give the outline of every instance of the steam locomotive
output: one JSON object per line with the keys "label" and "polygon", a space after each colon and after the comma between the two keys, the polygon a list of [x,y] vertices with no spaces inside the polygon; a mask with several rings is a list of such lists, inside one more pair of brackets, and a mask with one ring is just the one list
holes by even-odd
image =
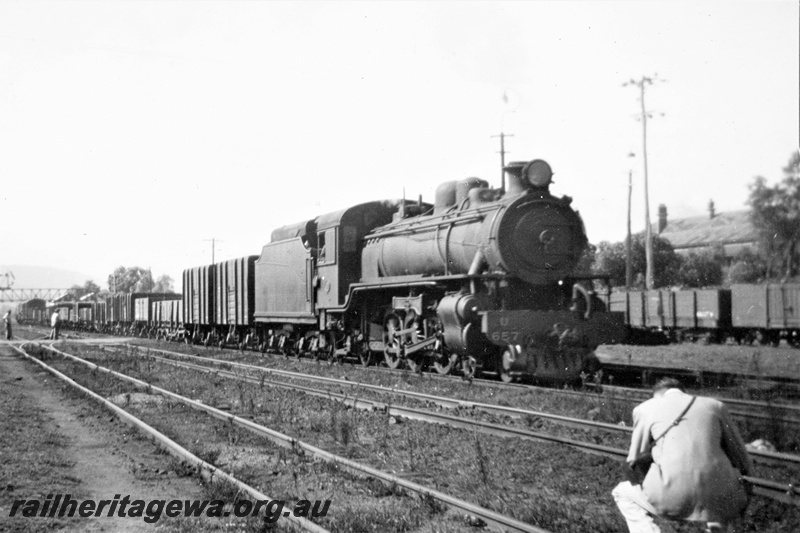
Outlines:
{"label": "steam locomotive", "polygon": [[506,381],[522,376],[561,381],[574,379],[593,364],[593,350],[600,344],[621,341],[625,333],[623,313],[608,311],[602,299],[592,291],[592,277],[576,274],[576,267],[587,242],[584,225],[570,198],[551,195],[552,170],[544,160],[536,160],[506,165],[507,188],[494,189],[478,177],[440,184],[433,204],[405,200],[368,202],[276,229],[260,254],[184,270],[182,311],[187,340],[205,343],[236,343],[241,347],[330,359],[357,358],[364,366],[381,361],[393,369],[404,365],[416,371],[431,364],[442,375],[459,368],[468,378],[479,372],[494,373]]}

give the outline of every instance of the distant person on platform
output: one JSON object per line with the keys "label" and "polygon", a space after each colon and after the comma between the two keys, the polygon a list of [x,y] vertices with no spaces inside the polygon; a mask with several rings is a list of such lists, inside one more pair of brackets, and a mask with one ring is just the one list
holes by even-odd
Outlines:
{"label": "distant person on platform", "polygon": [[3,318],[6,334],[6,340],[12,340],[12,325],[11,310],[9,310],[4,314]]}
{"label": "distant person on platform", "polygon": [[706,532],[727,532],[730,525],[743,515],[748,503],[750,491],[742,477],[748,475],[753,467],[743,442],[725,406],[719,400],[686,394],[678,381],[672,378],[664,378],[655,385],[653,397],[633,409],[634,428],[627,461],[629,466],[633,464],[635,458],[652,447],[652,463],[640,483],[625,481],[615,487],[612,494],[632,533],[660,533],[660,529],[653,519],[654,515],[668,519],[706,522]]}
{"label": "distant person on platform", "polygon": [[51,336],[52,340],[58,340],[59,331],[61,322],[58,309],[56,309],[51,316],[51,323],[52,329]]}

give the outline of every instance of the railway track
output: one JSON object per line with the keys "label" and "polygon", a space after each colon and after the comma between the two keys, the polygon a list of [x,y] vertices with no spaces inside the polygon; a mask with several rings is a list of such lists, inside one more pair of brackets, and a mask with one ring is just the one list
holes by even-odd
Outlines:
{"label": "railway track", "polygon": [[[647,388],[624,387],[607,384],[599,384],[587,383],[586,386],[592,388],[593,392],[587,392],[538,386],[533,384],[517,382],[508,383],[492,379],[477,377],[467,378],[456,375],[442,375],[430,368],[424,372],[425,378],[447,382],[459,382],[468,381],[474,385],[504,389],[515,388],[522,390],[538,390],[557,391],[553,394],[571,395],[604,394],[617,399],[633,403],[642,401],[651,396],[651,391]],[[734,407],[731,411],[732,416],[745,420],[787,424],[800,426],[800,406],[781,402],[770,402],[747,400],[706,394]],[[393,375],[407,375],[414,372],[407,369],[393,369],[375,365],[366,367],[355,361],[351,367],[363,372],[378,368]],[[306,364],[318,365],[321,360],[309,357],[289,356],[284,357]],[[241,353],[254,354],[259,353],[243,350],[230,350],[231,353]],[[342,364],[343,360],[328,360],[329,365]],[[665,371],[663,368],[655,368],[651,370]],[[422,374],[421,368],[415,373]],[[799,388],[800,383],[796,383]]]}
{"label": "railway track", "polygon": [[[536,418],[545,419],[557,424],[588,430],[600,430],[623,435],[628,438],[632,431],[631,427],[500,405],[459,399],[353,381],[268,368],[241,363],[148,348],[143,354],[137,349],[135,354],[166,363],[206,372],[210,371],[208,367],[195,364],[181,364],[166,358],[154,356],[152,352],[188,359],[202,363],[237,368],[242,370],[337,387],[349,391],[369,391],[384,395],[400,396],[406,399],[423,402],[446,408],[462,408],[515,418]],[[616,458],[626,458],[627,451],[561,438],[524,430],[512,430],[505,426],[466,421],[427,410],[403,408],[391,403],[356,399],[358,394],[335,393],[330,390],[317,389],[283,382],[269,381],[245,377],[226,370],[214,370],[215,373],[234,379],[249,379],[256,383],[268,383],[272,386],[296,390],[319,396],[352,403],[356,408],[359,401],[367,408],[384,410],[392,414],[413,419],[475,429],[499,436],[512,436],[557,442],[588,451],[596,452]],[[800,466],[800,455],[754,450],[750,452],[755,461],[781,466]]]}
{"label": "railway track", "polygon": [[[461,417],[454,417],[426,410],[402,407],[372,400],[357,399],[353,396],[282,382],[268,382],[262,378],[248,377],[225,370],[214,369],[194,364],[180,363],[145,353],[155,349],[145,349],[141,355],[189,369],[212,373],[229,379],[249,381],[255,384],[274,386],[298,391],[338,401],[348,402],[355,407],[384,410],[396,416],[457,427],[501,437],[512,437],[553,442],[587,452],[623,460],[627,455],[627,450],[515,428],[487,423]],[[768,498],[800,506],[800,490],[789,483],[782,483],[754,477],[746,478],[753,486],[755,493]],[[244,369],[297,378],[348,386],[361,386],[352,382],[271,369],[227,361],[220,361],[172,352],[172,354],[214,364],[235,366]],[[800,459],[796,456],[766,452],[752,453],[757,460],[774,464],[797,465]],[[631,429],[610,425],[599,426],[594,422],[560,417],[562,423],[605,430],[623,432]],[[414,393],[409,395],[417,399],[426,398],[430,401],[443,403],[458,404],[458,400]],[[86,361],[79,360],[84,364],[115,375],[119,374]],[[48,346],[53,352],[73,360],[79,359]],[[485,404],[487,408],[504,410],[503,406]],[[541,415],[532,411],[518,410],[517,414],[523,413]],[[389,394],[406,394],[395,390],[386,390]],[[466,402],[476,408],[484,407],[474,402]],[[378,390],[373,386],[369,386],[369,390]],[[149,385],[139,384],[143,388]]]}
{"label": "railway track", "polygon": [[[785,403],[756,401],[716,396],[708,395],[724,402],[731,407],[730,412],[735,419],[765,425],[787,427],[800,427],[800,406]],[[650,397],[650,390],[608,385],[586,384],[594,390],[589,392],[540,386],[522,383],[506,383],[495,380],[480,378],[472,378],[468,380],[470,384],[485,387],[492,387],[500,389],[511,389],[545,391],[549,394],[577,397],[588,397],[599,394],[634,405]],[[437,380],[453,383],[466,381],[463,377],[452,375],[441,375],[433,371],[423,373],[426,379]],[[351,368],[358,369],[357,371],[369,371],[377,368],[392,375],[410,375],[408,370],[386,368],[374,366],[365,367],[359,364],[353,364]],[[311,358],[292,357],[291,359],[302,364],[317,365],[321,362]],[[229,353],[251,354],[252,352],[231,350]],[[334,364],[333,360],[328,363]]]}
{"label": "railway track", "polygon": [[[524,391],[539,391],[567,397],[595,397],[599,394],[635,405],[652,396],[651,390],[606,385],[598,385],[586,384],[593,390],[583,391],[518,383],[504,383],[500,381],[476,378],[469,380],[470,385],[503,389],[516,389]],[[732,407],[731,413],[737,420],[770,424],[779,424],[789,427],[795,426],[800,427],[800,406],[783,403],[746,400],[708,395],[724,402]],[[434,372],[424,373],[426,379],[443,381],[449,383],[461,383],[466,380],[462,377],[450,375],[441,375]],[[398,376],[409,375],[409,371],[384,368],[380,367],[382,371]],[[320,363],[307,358],[293,359],[305,365],[317,365]],[[366,367],[359,365],[351,366],[358,371],[368,371],[379,367]],[[240,353],[249,354],[249,352],[232,351],[228,353]],[[178,355],[183,352],[167,351]],[[159,348],[149,348],[155,351]]]}
{"label": "railway track", "polygon": [[[176,442],[143,421],[89,389],[79,384],[69,377],[37,358],[30,355],[22,348],[12,345],[13,349],[19,354],[36,364],[57,378],[100,404],[105,408],[109,410],[123,422],[151,438],[163,448],[180,460],[188,463],[194,467],[199,475],[208,481],[216,479],[222,479],[238,488],[243,493],[255,500],[275,500],[259,490],[243,482],[227,472],[201,459]],[[282,515],[277,519],[292,523],[301,530],[316,533],[329,533],[328,530],[302,517],[295,517],[291,513]]]}
{"label": "railway track", "polygon": [[[782,403],[747,400],[723,397],[715,397],[733,408],[730,411],[735,417],[766,421],[775,421],[788,424],[800,425],[800,406]],[[607,385],[602,385],[602,392],[612,397],[632,402],[640,402],[650,397],[650,393],[645,390],[627,387],[622,387]],[[766,412],[770,414],[762,414]]]}
{"label": "railway track", "polygon": [[[517,531],[533,533],[548,533],[547,530],[522,522],[439,491],[400,477],[368,466],[339,455],[334,454],[285,434],[278,432],[226,411],[218,409],[122,373],[103,367],[44,344],[45,349],[66,359],[83,365],[95,371],[111,375],[142,390],[160,395],[260,436],[279,446],[296,450],[316,459],[334,464],[357,475],[372,478],[386,484],[397,486],[426,498],[430,498],[451,508],[467,513],[502,531]],[[34,360],[53,373],[50,366],[19,349],[25,356]],[[69,377],[63,376],[65,380],[72,381]]]}

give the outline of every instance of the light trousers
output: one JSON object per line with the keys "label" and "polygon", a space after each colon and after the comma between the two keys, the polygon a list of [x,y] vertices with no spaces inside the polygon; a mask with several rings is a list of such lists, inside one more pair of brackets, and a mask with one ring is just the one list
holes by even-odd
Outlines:
{"label": "light trousers", "polygon": [[[620,511],[625,519],[630,533],[661,533],[661,530],[652,517],[657,516],[657,512],[647,498],[640,485],[634,485],[626,481],[620,483],[613,489],[612,494]],[[716,522],[707,522],[707,532],[724,533],[728,531],[727,525]]]}

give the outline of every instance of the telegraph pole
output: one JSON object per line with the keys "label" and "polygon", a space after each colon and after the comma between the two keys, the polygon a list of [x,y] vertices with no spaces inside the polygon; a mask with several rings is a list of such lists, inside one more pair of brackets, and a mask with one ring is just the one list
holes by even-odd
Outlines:
{"label": "telegraph pole", "polygon": [[505,155],[506,153],[504,145],[504,141],[506,137],[513,137],[513,134],[505,134],[502,132],[498,135],[494,135],[490,137],[495,138],[500,138],[500,151],[499,151],[501,158],[501,192],[505,193],[505,174],[504,170],[505,164]]}
{"label": "telegraph pole", "polygon": [[225,242],[214,238],[210,238],[212,239],[206,239],[203,241],[207,242],[211,242],[212,256],[212,265],[215,264],[215,243],[218,242]]}
{"label": "telegraph pole", "polygon": [[626,287],[629,291],[632,287],[632,243],[631,220],[632,183],[632,170],[629,170],[628,191],[627,229],[626,254]]}
{"label": "telegraph pole", "polygon": [[646,266],[646,288],[651,290],[654,286],[654,267],[652,243],[652,231],[649,213],[649,198],[648,175],[647,152],[647,119],[653,116],[646,111],[645,102],[645,87],[652,84],[657,78],[643,77],[638,80],[631,79],[630,81],[623,83],[623,86],[635,85],[640,89],[640,95],[641,111],[640,116],[642,123],[642,127],[644,178],[645,210],[645,244]]}

